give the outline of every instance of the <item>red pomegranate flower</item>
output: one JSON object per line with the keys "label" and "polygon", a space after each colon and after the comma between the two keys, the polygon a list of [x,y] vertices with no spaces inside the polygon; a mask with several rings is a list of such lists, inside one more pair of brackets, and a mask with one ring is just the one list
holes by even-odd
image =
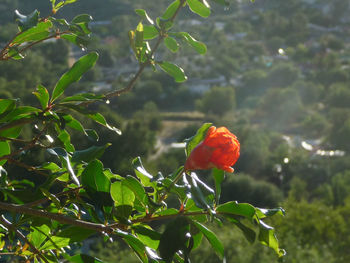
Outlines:
{"label": "red pomegranate flower", "polygon": [[208,130],[205,139],[194,148],[188,157],[185,163],[184,167],[185,171],[192,170],[201,170],[210,169],[215,167],[226,171],[231,173],[235,170],[231,167],[235,164],[238,159],[240,155],[240,144],[236,136],[233,134],[225,127],[216,128],[215,126],[211,126]]}

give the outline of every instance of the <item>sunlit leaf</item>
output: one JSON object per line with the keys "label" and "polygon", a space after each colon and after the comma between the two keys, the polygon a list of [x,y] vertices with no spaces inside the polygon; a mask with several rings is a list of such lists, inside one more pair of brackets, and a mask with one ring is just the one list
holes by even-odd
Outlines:
{"label": "sunlit leaf", "polygon": [[153,249],[158,249],[159,244],[161,236],[161,234],[155,231],[149,227],[140,225],[136,225],[138,226],[134,226],[133,229],[139,239],[147,246]]}
{"label": "sunlit leaf", "polygon": [[94,52],[92,52],[82,57],[76,62],[74,64],[60,79],[57,83],[54,89],[52,94],[51,101],[52,102],[58,98],[70,84],[79,80],[85,72],[92,68],[95,64],[98,58],[98,54]]}
{"label": "sunlit leaf", "polygon": [[178,32],[176,33],[170,33],[171,36],[175,36],[183,39],[191,46],[200,54],[202,55],[206,54],[207,50],[207,49],[206,45],[202,42],[199,41],[192,37],[189,33],[185,32]]}
{"label": "sunlit leaf", "polygon": [[37,97],[43,110],[45,110],[48,106],[49,97],[49,93],[47,89],[43,86],[42,85],[38,85],[36,91],[32,93]]}
{"label": "sunlit leaf", "polygon": [[144,25],[143,30],[144,36],[144,40],[150,40],[156,38],[159,34],[159,33],[155,26],[151,25]]}
{"label": "sunlit leaf", "polygon": [[161,68],[164,71],[174,78],[175,81],[178,82],[183,82],[187,80],[187,78],[182,68],[172,63],[168,62],[164,61],[166,62],[161,62],[157,63]]}
{"label": "sunlit leaf", "polygon": [[191,11],[205,18],[209,16],[211,12],[210,13],[210,8],[206,5],[200,1],[198,0],[187,0],[187,4],[188,4]]}
{"label": "sunlit leaf", "polygon": [[225,175],[224,171],[216,168],[213,168],[212,171],[212,176],[214,177],[215,185],[215,189],[216,203],[219,204],[220,197],[221,193],[221,184],[223,181],[225,177]]}
{"label": "sunlit leaf", "polygon": [[149,23],[153,25],[154,23],[154,21],[148,16],[147,12],[143,9],[136,9],[135,12],[137,14],[143,19],[147,20]]}
{"label": "sunlit leaf", "polygon": [[261,243],[271,248],[276,252],[279,257],[283,257],[284,256],[286,252],[282,249],[279,248],[279,243],[275,234],[275,232],[274,228],[273,228],[261,221],[260,222],[259,226],[260,228],[260,232],[258,238],[260,242]]}
{"label": "sunlit leaf", "polygon": [[162,18],[166,20],[171,18],[172,17],[173,17],[180,5],[180,0],[176,0],[170,4],[162,16]]}
{"label": "sunlit leaf", "polygon": [[175,53],[176,52],[179,50],[179,45],[175,39],[171,37],[166,37],[165,39],[164,37],[164,42],[167,48],[171,51]]}
{"label": "sunlit leaf", "polygon": [[202,141],[203,141],[206,135],[209,128],[210,127],[212,126],[212,123],[205,123],[200,127],[202,128],[199,128],[194,136],[185,140],[186,146],[185,151],[186,149],[186,155],[189,156],[193,149]]}
{"label": "sunlit leaf", "polygon": [[14,44],[20,44],[25,42],[29,42],[41,40],[49,36],[49,29],[53,26],[51,21],[44,21],[46,22],[41,22],[36,25],[37,26],[32,27],[21,34],[20,34],[11,42]]}
{"label": "sunlit leaf", "polygon": [[77,162],[77,163],[82,161],[87,162],[89,162],[95,159],[97,159],[101,157],[106,149],[112,144],[108,143],[102,146],[92,146],[86,149],[78,151],[76,151],[73,153],[71,161],[73,162]]}
{"label": "sunlit leaf", "polygon": [[143,263],[147,263],[148,261],[146,250],[146,247],[139,239],[132,235],[128,233],[118,230],[116,232],[117,235],[121,236],[126,243],[132,248],[138,257]]}
{"label": "sunlit leaf", "polygon": [[243,216],[249,219],[253,219],[255,214],[255,208],[251,205],[247,203],[239,203],[235,201],[231,201],[224,204],[217,206],[216,211],[216,212],[226,214],[236,215]]}
{"label": "sunlit leaf", "polygon": [[123,181],[118,181],[111,184],[110,192],[113,200],[114,200],[116,206],[123,205],[128,205],[133,206],[134,200],[135,200],[135,196],[132,190],[123,183]]}
{"label": "sunlit leaf", "polygon": [[152,175],[145,170],[141,161],[140,157],[133,159],[132,165],[133,165],[136,176],[140,179],[142,184],[145,186],[149,186],[153,187],[157,184],[156,183],[151,181],[151,180],[153,177]]}
{"label": "sunlit leaf", "polygon": [[198,222],[194,221],[191,222],[203,233],[203,234],[209,242],[218,256],[222,259],[224,258],[224,249],[223,245],[214,233],[203,225]]}
{"label": "sunlit leaf", "polygon": [[[6,141],[0,141],[0,157],[2,157],[11,153],[10,147],[8,142]],[[8,160],[4,159],[2,160],[0,160],[0,166],[3,166],[6,162]]]}
{"label": "sunlit leaf", "polygon": [[55,148],[46,149],[50,154],[55,155],[61,160],[61,162],[63,165],[68,171],[73,181],[79,186],[80,186],[80,183],[78,179],[75,174],[70,162],[70,158],[66,150],[62,148],[57,147]]}

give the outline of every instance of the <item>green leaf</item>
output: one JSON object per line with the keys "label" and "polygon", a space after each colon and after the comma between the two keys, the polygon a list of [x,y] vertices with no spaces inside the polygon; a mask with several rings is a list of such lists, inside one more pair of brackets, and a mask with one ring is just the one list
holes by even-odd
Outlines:
{"label": "green leaf", "polygon": [[15,10],[15,14],[14,16],[17,23],[19,27],[22,32],[36,26],[39,20],[39,12],[38,10],[34,10],[31,14],[27,15],[27,16],[20,13],[19,12],[18,10]]}
{"label": "green leaf", "polygon": [[57,234],[57,235],[50,237],[51,238],[40,247],[40,250],[47,250],[61,248],[65,247],[75,242],[80,242],[86,239],[90,236],[96,232],[94,231],[89,229],[73,226],[65,229]]}
{"label": "green leaf", "polygon": [[209,242],[218,256],[222,259],[224,258],[224,248],[221,242],[220,241],[212,231],[207,228],[203,225],[198,222],[194,221],[191,222],[197,227],[199,231],[203,233],[203,234]]}
{"label": "green leaf", "polygon": [[78,102],[95,101],[102,101],[102,100],[104,97],[104,95],[98,95],[91,93],[80,93],[82,94],[78,94],[71,96],[67,97],[61,100],[60,103],[69,102]]}
{"label": "green leaf", "polygon": [[128,205],[133,206],[134,200],[135,200],[135,196],[132,190],[123,183],[123,181],[117,181],[113,183],[112,182],[110,190],[111,196],[114,201],[116,206],[124,205]]}
{"label": "green leaf", "polygon": [[91,31],[88,26],[88,23],[92,21],[93,20],[91,16],[87,14],[81,14],[77,16],[70,22],[73,24],[77,26],[78,26],[79,30],[78,30],[80,34],[81,31],[84,32],[82,33],[87,35],[91,33]]}
{"label": "green leaf", "polygon": [[85,133],[85,130],[81,123],[70,115],[67,114],[61,117],[64,119],[66,125],[71,128],[81,132]]}
{"label": "green leaf", "polygon": [[172,185],[173,182],[174,181],[169,178],[165,178],[165,179],[161,181],[163,186],[166,188],[169,188],[171,185],[170,192],[176,194],[182,202],[183,201],[188,197],[186,196],[190,193],[190,189],[188,185],[176,185],[178,184]]}
{"label": "green leaf", "polygon": [[94,143],[99,141],[99,136],[95,130],[91,129],[85,129],[85,132],[88,137],[89,140],[93,142],[94,142]]}
{"label": "green leaf", "polygon": [[103,172],[103,164],[98,160],[92,160],[84,170],[81,176],[82,184],[85,187],[93,191],[94,192],[101,192],[110,193],[110,188],[111,184],[110,181]]}
{"label": "green leaf", "polygon": [[24,125],[25,124],[18,126],[17,127],[9,128],[5,130],[0,131],[0,136],[7,138],[16,138],[20,135],[22,128]]}
{"label": "green leaf", "polygon": [[148,260],[145,246],[139,239],[132,235],[128,233],[119,230],[115,230],[116,234],[122,237],[125,242],[132,248],[140,260],[144,263],[148,263]]}
{"label": "green leaf", "polygon": [[255,242],[256,236],[256,235],[255,231],[248,227],[244,225],[240,222],[236,222],[233,224],[237,225],[238,229],[239,227],[240,229],[243,233],[245,237],[251,244]]}
{"label": "green leaf", "polygon": [[37,98],[39,101],[43,110],[44,110],[48,107],[49,95],[48,91],[44,86],[40,85],[38,85],[36,91],[32,93],[37,97]]}
{"label": "green leaf", "polygon": [[283,257],[286,254],[284,250],[279,248],[279,243],[275,234],[275,232],[274,228],[273,228],[261,221],[260,222],[259,224],[260,230],[258,238],[260,242],[261,243],[271,248],[276,252],[279,257]]}
{"label": "green leaf", "polygon": [[66,168],[70,175],[73,181],[79,186],[80,186],[80,184],[78,178],[77,178],[71,165],[69,156],[65,149],[57,147],[55,148],[46,149],[50,154],[55,155],[61,160],[62,165]]}
{"label": "green leaf", "polygon": [[173,17],[180,5],[180,0],[176,0],[170,4],[167,8],[165,12],[162,16],[162,19],[167,20]]}
{"label": "green leaf", "polygon": [[84,254],[79,254],[69,257],[67,256],[66,258],[69,262],[74,263],[102,263],[104,262],[94,257]]}
{"label": "green leaf", "polygon": [[135,12],[138,15],[143,19],[146,19],[149,23],[153,25],[154,23],[154,21],[148,16],[147,12],[143,9],[136,9]]}
{"label": "green leaf", "polygon": [[76,2],[78,0],[61,0],[56,4],[55,5],[56,0],[50,0],[52,3],[52,9],[56,12],[61,8],[66,5],[69,4]]}
{"label": "green leaf", "polygon": [[154,177],[146,171],[142,164],[140,157],[136,157],[132,162],[132,165],[134,169],[136,175],[141,181],[142,185],[146,186],[147,187],[155,187],[156,183],[151,181],[151,179]]}
{"label": "green leaf", "polygon": [[68,34],[64,34],[60,36],[62,37],[60,38],[65,39],[81,48],[86,47],[89,43],[90,39],[86,36],[82,36],[72,33]]}
{"label": "green leaf", "polygon": [[168,62],[160,62],[158,63],[157,63],[161,68],[164,71],[174,78],[175,81],[178,82],[183,82],[187,80],[187,78],[184,73],[183,69],[176,65],[172,63]]}
{"label": "green leaf", "polygon": [[201,2],[202,1],[196,0],[187,0],[187,4],[188,4],[190,9],[192,12],[197,14],[205,18],[209,16],[211,12],[209,6],[206,5]]}
{"label": "green leaf", "polygon": [[243,233],[245,237],[250,243],[254,243],[256,238],[256,234],[255,231],[241,223],[239,219],[240,218],[238,218],[234,216],[228,215],[227,214],[226,219],[236,225]]}
{"label": "green leaf", "polygon": [[16,100],[10,99],[0,99],[0,121],[3,118],[8,114],[14,109],[15,109],[16,105]]}
{"label": "green leaf", "polygon": [[98,54],[95,52],[86,55],[82,57],[76,62],[74,64],[70,70],[63,75],[57,83],[53,91],[52,97],[51,98],[51,102],[52,102],[58,98],[70,84],[79,80],[85,72],[92,68],[95,64],[98,58]]}
{"label": "green leaf", "polygon": [[216,204],[220,204],[219,203],[221,192],[221,184],[223,181],[225,177],[225,175],[224,171],[216,168],[213,168],[212,171],[212,175],[214,178],[215,184],[215,188]]}
{"label": "green leaf", "polygon": [[78,24],[81,23],[87,23],[92,21],[93,19],[90,15],[86,14],[79,14],[81,15],[77,15],[76,18],[75,16],[71,22],[72,23]]}
{"label": "green leaf", "polygon": [[202,128],[199,128],[194,136],[185,140],[186,146],[186,155],[189,156],[193,149],[202,141],[203,141],[206,136],[208,130],[212,125],[212,123],[205,123],[200,127]]}
{"label": "green leaf", "polygon": [[98,123],[115,132],[119,135],[123,134],[122,133],[119,129],[113,126],[110,126],[106,121],[103,115],[99,113],[96,113],[92,114],[86,114],[86,116]]}
{"label": "green leaf", "polygon": [[[6,141],[0,141],[0,157],[2,157],[11,153],[11,150],[8,142]],[[4,160],[0,160],[0,166],[3,166],[6,162],[7,161],[5,158]]]}
{"label": "green leaf", "polygon": [[217,206],[216,211],[218,213],[243,216],[249,219],[253,219],[255,215],[255,208],[251,205],[247,203],[239,203],[235,201],[231,201],[224,204]]}
{"label": "green leaf", "polygon": [[34,113],[40,112],[40,110],[34,107],[28,106],[20,106],[13,110],[3,118],[0,120],[1,122],[5,122],[14,121],[28,116]]}
{"label": "green leaf", "polygon": [[53,194],[51,193],[46,189],[42,187],[40,187],[40,190],[47,199],[53,202],[57,209],[61,209],[62,207],[61,203],[60,205],[60,200]]}
{"label": "green leaf", "polygon": [[164,40],[164,42],[167,48],[171,51],[175,53],[176,52],[179,50],[179,45],[175,39],[171,37],[166,37]]}
{"label": "green leaf", "polygon": [[20,53],[20,51],[18,47],[14,46],[15,47],[9,47],[8,51],[7,56],[8,57],[15,60],[19,60],[24,58],[24,55]]}
{"label": "green leaf", "polygon": [[57,136],[60,141],[64,144],[65,149],[69,152],[74,152],[75,150],[75,149],[72,143],[71,142],[69,133],[65,130],[61,130],[58,135],[59,136]]}
{"label": "green leaf", "polygon": [[50,227],[45,224],[41,224],[43,225],[37,226],[33,225],[30,227],[32,232],[30,233],[28,237],[32,244],[36,247],[40,247],[40,246],[45,240],[49,235],[50,231]]}
{"label": "green leaf", "polygon": [[270,209],[256,208],[256,213],[259,219],[261,219],[272,216],[278,214],[284,216],[285,214],[285,210],[283,208],[279,207],[279,208]]}
{"label": "green leaf", "polygon": [[77,163],[78,163],[82,161],[87,162],[91,162],[92,160],[100,158],[103,154],[106,149],[112,144],[108,143],[102,146],[92,146],[84,150],[76,151],[73,153],[71,161]]}
{"label": "green leaf", "polygon": [[187,218],[179,216],[168,224],[165,230],[162,234],[160,240],[159,247],[159,251],[162,258],[165,262],[171,262],[176,252],[182,250],[185,255],[188,255],[191,249],[188,245],[191,238],[192,237],[188,235],[190,227],[189,222]]}
{"label": "green leaf", "polygon": [[135,195],[136,199],[144,206],[146,206],[149,204],[148,197],[144,188],[140,182],[135,178],[129,175],[123,180],[123,184],[127,186],[130,190],[132,190]]}
{"label": "green leaf", "polygon": [[39,23],[35,26],[18,35],[11,43],[14,44],[21,44],[25,42],[29,42],[41,40],[49,36],[49,29],[53,26],[51,21],[44,21],[46,22],[41,22]]}
{"label": "green leaf", "polygon": [[195,175],[193,172],[192,174],[189,182],[191,186],[190,190],[191,192],[191,197],[198,207],[204,208],[205,209],[209,209],[213,206],[211,200],[210,202],[210,198],[207,198],[207,194],[205,194],[199,186],[196,179],[195,180]]}
{"label": "green leaf", "polygon": [[178,37],[180,37],[183,39],[191,46],[200,54],[202,55],[206,54],[207,50],[207,49],[206,45],[202,42],[199,41],[192,37],[189,33],[185,32],[179,32],[175,33],[171,33],[170,35]]}
{"label": "green leaf", "polygon": [[156,38],[159,34],[159,33],[156,27],[152,25],[144,25],[143,29],[144,39],[145,40],[150,40]]}
{"label": "green leaf", "polygon": [[133,226],[132,228],[136,234],[139,239],[147,246],[153,249],[157,250],[160,242],[161,234],[153,230],[151,227],[147,226],[137,225],[138,226]]}

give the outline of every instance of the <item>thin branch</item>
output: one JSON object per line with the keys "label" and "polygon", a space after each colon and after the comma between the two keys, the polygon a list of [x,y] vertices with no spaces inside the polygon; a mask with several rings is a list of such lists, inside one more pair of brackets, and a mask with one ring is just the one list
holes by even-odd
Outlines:
{"label": "thin branch", "polygon": [[23,31],[16,33],[8,42],[2,49],[0,52],[0,60],[3,60],[4,56],[5,53],[10,46],[13,40],[18,36],[25,32],[26,31]]}
{"label": "thin branch", "polygon": [[68,30],[66,31],[60,32],[56,32],[56,33],[47,37],[43,39],[41,39],[37,41],[33,42],[30,44],[21,49],[18,53],[21,53],[26,50],[37,44],[38,44],[46,40],[53,38],[59,37],[61,35],[66,34],[72,32]]}
{"label": "thin branch", "polygon": [[42,175],[46,177],[50,176],[49,175],[41,171],[34,167],[18,161],[14,159],[10,158],[6,158],[10,164],[11,163],[12,163],[20,167],[24,168],[30,172],[34,172],[40,175]]}
{"label": "thin branch", "polygon": [[[21,206],[28,207],[32,207],[37,206],[44,203],[51,201],[47,197],[28,203],[27,203]],[[75,188],[65,191],[55,194],[54,193],[55,197],[58,197],[70,194],[71,193],[79,191],[81,188],[82,190],[82,186]]]}
{"label": "thin branch", "polygon": [[[13,152],[7,155],[0,157],[0,160],[11,159],[12,159],[12,157],[17,155],[24,151],[25,151],[32,148],[36,146],[36,143],[45,132],[47,129],[50,122],[47,124],[46,124],[42,131],[38,134],[25,146],[16,151]],[[1,127],[0,130],[1,132]]]}
{"label": "thin branch", "polygon": [[[176,214],[166,215],[149,217],[147,216],[145,217],[132,220],[132,224],[141,223],[151,222],[156,221],[170,219],[175,218],[179,216],[192,216],[203,215],[207,215],[211,214],[207,211],[197,211],[193,212],[188,212],[186,213],[180,212]],[[109,224],[108,227],[114,228],[118,227],[118,228],[122,226],[120,223],[112,223],[114,224]]]}
{"label": "thin branch", "polygon": [[15,138],[11,138],[0,136],[0,141],[10,141],[22,143],[30,143],[31,141],[20,139]]}
{"label": "thin branch", "polygon": [[0,131],[6,130],[14,127],[22,125],[33,122],[33,120],[36,118],[32,117],[30,118],[20,119],[9,123],[3,124],[5,125],[0,126]]}
{"label": "thin branch", "polygon": [[63,224],[67,224],[77,226],[82,228],[89,229],[99,232],[103,232],[110,233],[114,230],[111,227],[101,224],[94,223],[81,220],[72,218],[65,215],[53,213],[41,210],[34,209],[27,207],[19,205],[0,202],[0,209],[16,213],[17,214],[25,214],[38,217],[51,219]]}
{"label": "thin branch", "polygon": [[2,215],[0,218],[0,222],[6,227],[16,232],[16,233],[23,241],[29,245],[36,255],[37,254],[45,263],[49,263],[42,253],[28,240],[24,234],[15,227],[14,227],[12,223],[10,222]]}

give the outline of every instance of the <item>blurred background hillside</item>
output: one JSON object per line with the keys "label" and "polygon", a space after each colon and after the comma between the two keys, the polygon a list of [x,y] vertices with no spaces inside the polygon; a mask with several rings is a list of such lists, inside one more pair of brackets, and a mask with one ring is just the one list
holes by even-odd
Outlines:
{"label": "blurred background hillside", "polygon": [[[288,253],[285,262],[311,263],[350,262],[350,68],[350,2],[342,0],[256,0],[254,4],[247,0],[236,0],[227,9],[213,4],[213,12],[209,19],[204,20],[185,11],[179,17],[173,30],[190,32],[193,36],[207,44],[208,51],[205,56],[198,55],[184,44],[178,53],[172,53],[162,46],[156,58],[173,60],[184,69],[189,81],[179,84],[162,72],[146,71],[133,91],[110,101],[109,105],[96,105],[123,134],[119,137],[100,127],[93,127],[100,133],[100,143],[113,142],[101,160],[115,172],[124,175],[131,173],[130,161],[139,154],[150,171],[168,174],[184,162],[185,156],[180,142],[193,135],[203,122],[211,122],[218,126],[226,126],[237,135],[241,143],[241,156],[235,167],[235,173],[227,175],[224,185],[222,200],[235,200],[263,207],[285,207],[286,217],[274,219],[281,245]],[[93,34],[88,50],[97,50],[100,55],[99,64],[67,92],[79,91],[101,93],[124,87],[130,77],[137,69],[137,63],[129,47],[128,31],[135,28],[139,20],[133,9],[142,7],[154,18],[160,15],[171,1],[159,0],[148,1],[136,0],[80,0],[62,10],[58,15],[70,18],[79,13],[90,13],[94,19],[91,27]],[[41,83],[52,89],[59,76],[79,57],[87,52],[60,40],[47,42],[32,50],[22,62],[12,61],[0,64],[0,98],[21,98],[22,103],[37,104],[31,92]],[[261,246],[248,244],[238,231],[221,231],[227,254],[227,262],[251,263],[256,262],[273,262],[277,260],[273,252]],[[50,2],[46,0],[0,0],[0,46],[4,45],[18,30],[13,22],[14,9],[26,14],[37,8],[43,16],[50,11]],[[107,245],[101,242],[87,242],[84,248],[107,262],[137,262],[125,245],[117,242]],[[220,262],[204,246],[194,251],[192,262]],[[90,143],[77,135],[73,140],[77,149],[86,147]],[[209,175],[202,171],[200,175],[210,181]],[[32,162],[40,163],[40,156]]]}

